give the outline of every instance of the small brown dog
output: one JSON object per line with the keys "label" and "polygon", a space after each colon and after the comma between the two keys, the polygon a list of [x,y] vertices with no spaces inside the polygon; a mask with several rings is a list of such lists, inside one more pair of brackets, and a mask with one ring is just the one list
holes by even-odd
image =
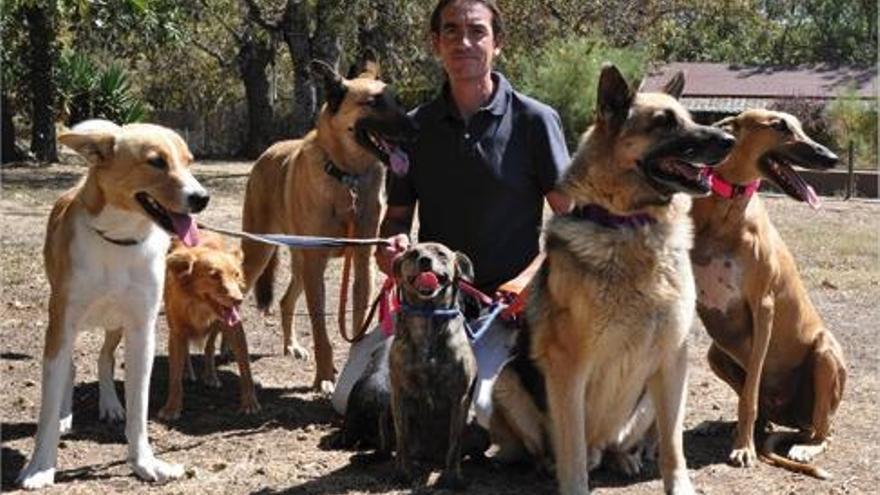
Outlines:
{"label": "small brown dog", "polygon": [[401,310],[397,318],[394,337],[389,358],[392,412],[396,436],[396,463],[399,475],[407,481],[411,475],[411,457],[439,460],[445,453],[445,467],[437,486],[460,489],[464,484],[460,467],[463,434],[468,416],[477,373],[477,364],[467,337],[464,317],[458,305],[458,283],[460,279],[473,280],[472,262],[463,254],[455,252],[438,243],[421,243],[412,247],[395,261],[393,270],[400,292]]}
{"label": "small brown dog", "polygon": [[214,363],[214,341],[216,334],[222,331],[236,358],[241,376],[240,410],[247,414],[256,413],[260,408],[256,395],[250,369],[247,345],[240,320],[239,307],[243,299],[243,278],[241,270],[241,251],[227,252],[219,235],[202,232],[199,246],[190,247],[174,242],[167,258],[167,270],[164,297],[166,315],[169,329],[169,387],[167,401],[158,416],[169,421],[179,418],[183,399],[183,374],[188,362],[189,341],[208,337],[208,344],[205,349],[205,366],[202,379],[206,385],[217,388],[221,386]]}
{"label": "small brown dog", "polygon": [[831,151],[812,140],[803,130],[798,120],[789,114],[764,110],[750,110],[715,124],[737,136],[736,146],[726,160],[718,166],[713,179],[714,196],[694,200],[692,212],[695,229],[695,245],[691,254],[698,291],[697,310],[713,342],[707,357],[714,373],[732,387],[739,396],[737,433],[729,460],[737,466],[749,466],[756,460],[755,431],[763,432],[768,421],[801,430],[786,458],[773,453],[772,445],[781,436],[772,434],[761,448],[762,457],[773,464],[822,478],[829,473],[806,463],[825,448],[832,418],[841,400],[846,374],[842,349],[816,311],[801,280],[794,259],[768,217],[760,198],[752,195],[760,179],[768,179],[793,199],[818,207],[818,196],[791,166],[823,170],[834,166],[838,159]]}

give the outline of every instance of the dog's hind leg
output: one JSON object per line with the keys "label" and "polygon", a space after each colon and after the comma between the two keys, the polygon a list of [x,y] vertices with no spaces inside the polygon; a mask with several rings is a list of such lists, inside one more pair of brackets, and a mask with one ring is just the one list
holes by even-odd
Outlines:
{"label": "dog's hind leg", "polygon": [[817,455],[825,450],[831,427],[831,420],[839,405],[843,393],[846,377],[846,372],[839,345],[826,331],[820,335],[811,359],[812,368],[813,392],[812,430],[809,434],[809,442],[792,445],[787,456],[799,462],[809,462]]}
{"label": "dog's hind leg", "polygon": [[302,254],[300,250],[290,249],[291,261],[291,278],[287,289],[281,301],[280,309],[281,313],[282,341],[283,355],[291,355],[297,359],[309,360],[309,350],[300,344],[298,336],[296,332],[294,315],[296,304],[303,290],[302,261]]}
{"label": "dog's hind leg", "polygon": [[[219,327],[223,324],[219,322],[215,322],[211,326],[208,337],[205,343],[203,354],[203,359],[202,382],[207,386],[213,388],[221,388],[222,384],[217,376],[216,367],[216,344],[217,338],[220,333]],[[222,341],[226,341],[225,335]]]}
{"label": "dog's hind leg", "polygon": [[115,359],[115,351],[122,338],[122,328],[105,331],[104,341],[99,355],[98,364],[99,390],[99,420],[118,422],[125,420],[125,411],[117,395],[114,381]]}
{"label": "dog's hind leg", "polygon": [[327,334],[326,325],[324,314],[325,308],[325,296],[324,275],[328,259],[326,252],[315,250],[302,253],[303,262],[301,267],[308,310],[311,322],[316,366],[316,375],[313,386],[316,390],[328,394],[332,394],[335,372],[333,358],[333,350]]}
{"label": "dog's hind leg", "polygon": [[651,399],[656,409],[660,446],[659,468],[664,482],[665,493],[679,495],[694,494],[695,492],[688,475],[683,446],[683,424],[687,391],[687,347],[684,345],[668,359],[648,382],[648,387]]}

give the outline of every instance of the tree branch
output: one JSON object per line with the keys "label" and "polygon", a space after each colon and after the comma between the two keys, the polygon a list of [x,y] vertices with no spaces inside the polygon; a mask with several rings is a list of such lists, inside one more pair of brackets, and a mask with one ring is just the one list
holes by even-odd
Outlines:
{"label": "tree branch", "polygon": [[281,31],[280,22],[277,20],[273,22],[270,22],[266,20],[259,5],[253,0],[242,0],[248,11],[248,18],[263,28],[270,32],[275,33]]}

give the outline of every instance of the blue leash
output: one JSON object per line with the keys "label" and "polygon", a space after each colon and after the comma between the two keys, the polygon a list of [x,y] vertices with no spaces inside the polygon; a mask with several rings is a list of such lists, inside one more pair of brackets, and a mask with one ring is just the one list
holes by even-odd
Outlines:
{"label": "blue leash", "polygon": [[229,230],[211,226],[200,222],[197,227],[229,236],[282,247],[309,248],[331,248],[353,246],[391,245],[386,239],[372,238],[338,238],[310,236],[271,234],[258,234]]}
{"label": "blue leash", "polygon": [[465,328],[469,339],[473,345],[482,338],[491,325],[504,309],[508,306],[500,301],[495,301],[490,308],[489,312],[480,326],[475,331],[467,321],[465,324]]}

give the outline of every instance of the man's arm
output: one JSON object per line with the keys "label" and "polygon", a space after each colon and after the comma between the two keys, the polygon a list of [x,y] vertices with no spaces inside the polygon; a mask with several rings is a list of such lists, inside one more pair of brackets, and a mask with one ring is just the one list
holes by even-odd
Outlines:
{"label": "man's arm", "polygon": [[378,246],[375,252],[375,260],[380,270],[387,275],[391,275],[393,260],[410,246],[409,235],[411,230],[415,206],[388,206],[380,226],[380,236],[387,239],[391,242],[391,246]]}

